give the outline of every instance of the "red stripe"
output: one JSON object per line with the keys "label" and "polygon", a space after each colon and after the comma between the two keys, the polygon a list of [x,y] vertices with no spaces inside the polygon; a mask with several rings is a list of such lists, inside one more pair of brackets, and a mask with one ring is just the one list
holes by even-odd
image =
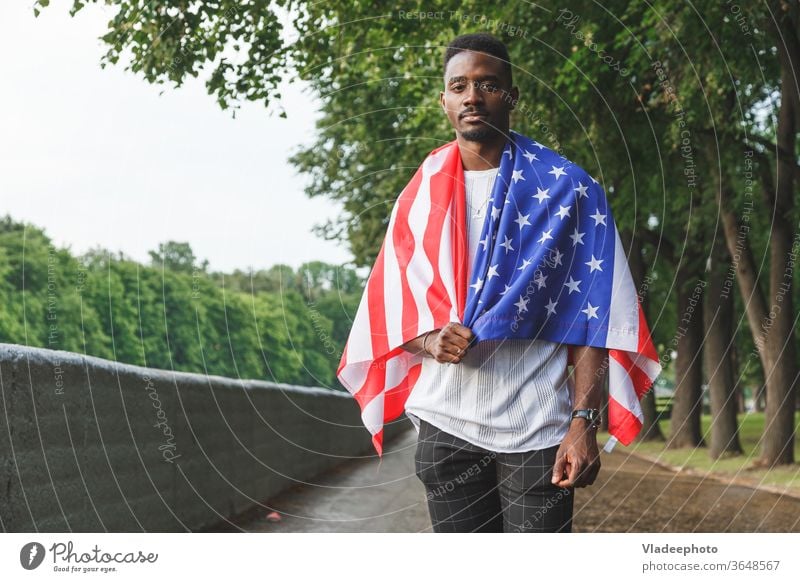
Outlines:
{"label": "red stripe", "polygon": [[609,401],[609,433],[620,441],[624,445],[629,445],[635,438],[641,430],[642,424],[640,420],[632,413],[610,396]]}
{"label": "red stripe", "polygon": [[638,306],[639,324],[638,331],[639,329],[638,347],[637,352],[655,361],[658,361],[658,355],[653,343],[651,335],[646,320],[645,315],[640,302]]}
{"label": "red stripe", "polygon": [[435,328],[444,326],[450,319],[451,301],[438,267],[440,258],[441,244],[441,238],[445,221],[451,204],[451,187],[454,175],[455,159],[460,160],[460,155],[454,141],[440,170],[431,177],[431,209],[423,243],[424,250],[433,267],[433,280],[426,294],[426,300],[432,314]]}
{"label": "red stripe", "polygon": [[337,377],[339,377],[342,371],[347,364],[347,355],[349,342],[349,338],[344,347],[341,359],[337,371]]}
{"label": "red stripe", "polygon": [[372,442],[375,449],[379,457],[382,457],[382,453],[383,449],[382,445],[383,439],[383,429],[375,434],[372,438]]}
{"label": "red stripe", "polygon": [[458,149],[454,147],[455,168],[452,170],[455,186],[454,214],[453,218],[454,224],[451,230],[452,242],[455,286],[457,301],[457,309],[459,317],[463,322],[467,292],[467,285],[468,257],[466,227],[467,222],[464,178],[462,161]]}
{"label": "red stripe", "polygon": [[363,412],[367,405],[377,396],[385,390],[386,370],[385,361],[388,359],[385,355],[371,362],[370,367],[363,385],[359,391],[354,394],[354,397]]}
{"label": "red stripe", "polygon": [[402,415],[405,409],[405,404],[411,391],[419,378],[422,367],[421,363],[411,367],[407,375],[402,382],[390,390],[386,391],[384,403],[384,423],[394,420]]}
{"label": "red stripe", "polygon": [[650,379],[644,371],[636,365],[630,357],[628,352],[621,350],[613,349],[609,351],[609,356],[614,358],[625,370],[627,374],[631,379],[637,397],[640,401],[643,396],[647,392],[652,383]]}
{"label": "red stripe", "polygon": [[384,262],[385,246],[385,240],[376,259],[367,284],[369,295],[368,305],[371,336],[372,353],[379,356],[389,351],[385,314]]}

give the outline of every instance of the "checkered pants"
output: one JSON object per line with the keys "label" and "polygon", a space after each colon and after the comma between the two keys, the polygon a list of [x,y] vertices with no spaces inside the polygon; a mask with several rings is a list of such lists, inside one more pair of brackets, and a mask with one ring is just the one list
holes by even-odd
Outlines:
{"label": "checkered pants", "polygon": [[573,508],[574,488],[560,488],[551,483],[552,471],[558,446],[540,450],[521,453],[499,453],[485,450],[452,435],[420,419],[420,429],[415,456],[416,475],[425,486],[429,512],[434,532],[571,532]]}

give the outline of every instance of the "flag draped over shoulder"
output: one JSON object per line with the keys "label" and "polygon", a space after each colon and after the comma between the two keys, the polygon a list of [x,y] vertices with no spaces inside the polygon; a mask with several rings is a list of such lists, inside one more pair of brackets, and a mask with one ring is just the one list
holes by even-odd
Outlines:
{"label": "flag draped over shoulder", "polygon": [[544,146],[512,130],[495,180],[469,282],[467,276],[466,206],[462,161],[456,140],[431,151],[398,198],[392,210],[386,236],[367,282],[336,376],[356,400],[376,451],[382,456],[383,425],[399,417],[421,371],[422,357],[403,350],[402,345],[426,332],[456,321],[473,330],[477,340],[538,339],[571,345],[603,347],[609,349],[609,433],[627,446],[643,426],[639,400],[662,370],[603,188],[586,171]]}

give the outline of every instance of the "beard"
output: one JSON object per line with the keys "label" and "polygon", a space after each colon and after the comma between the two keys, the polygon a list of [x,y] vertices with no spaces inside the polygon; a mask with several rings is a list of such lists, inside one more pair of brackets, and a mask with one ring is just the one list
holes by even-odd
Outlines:
{"label": "beard", "polygon": [[491,127],[487,126],[483,126],[461,132],[461,137],[468,141],[479,142],[483,142],[490,141],[495,135],[495,133]]}

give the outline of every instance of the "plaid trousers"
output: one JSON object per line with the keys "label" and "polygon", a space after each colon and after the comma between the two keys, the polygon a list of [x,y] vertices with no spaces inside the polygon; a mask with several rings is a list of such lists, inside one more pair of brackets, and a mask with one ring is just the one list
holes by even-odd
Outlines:
{"label": "plaid trousers", "polygon": [[519,453],[499,453],[486,450],[454,436],[421,419],[420,428],[415,456],[415,473],[425,487],[428,508],[434,532],[571,532],[573,508],[574,488],[560,488],[551,483],[552,472],[558,447]]}

